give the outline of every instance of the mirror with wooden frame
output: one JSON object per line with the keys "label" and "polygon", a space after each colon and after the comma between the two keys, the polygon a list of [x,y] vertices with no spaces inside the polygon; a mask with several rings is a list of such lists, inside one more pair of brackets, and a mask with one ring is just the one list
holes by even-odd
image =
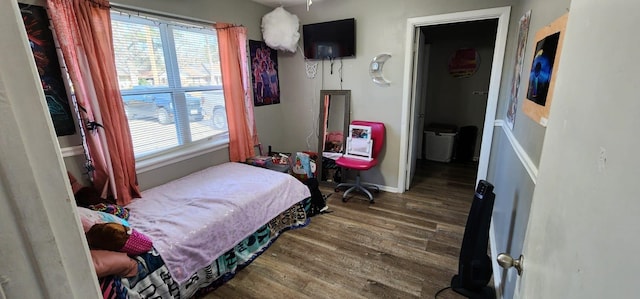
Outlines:
{"label": "mirror with wooden frame", "polygon": [[350,90],[321,90],[320,95],[320,103],[318,153],[320,153],[317,168],[317,174],[319,182],[335,183],[339,183],[341,179],[341,171],[334,161],[344,153],[344,144],[346,135],[348,131],[350,119]]}

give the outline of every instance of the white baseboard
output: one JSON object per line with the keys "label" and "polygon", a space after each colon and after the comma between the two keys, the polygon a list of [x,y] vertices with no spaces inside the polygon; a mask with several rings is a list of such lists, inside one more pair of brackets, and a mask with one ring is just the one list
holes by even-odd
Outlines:
{"label": "white baseboard", "polygon": [[[367,182],[361,182],[367,184],[372,185],[377,187],[382,191],[393,193],[400,193],[398,190],[398,188],[394,187],[387,186],[375,184]],[[344,182],[342,183],[355,183],[355,180],[349,180]]]}
{"label": "white baseboard", "polygon": [[396,187],[385,186],[379,185],[375,185],[382,191],[393,193],[399,193],[398,188]]}

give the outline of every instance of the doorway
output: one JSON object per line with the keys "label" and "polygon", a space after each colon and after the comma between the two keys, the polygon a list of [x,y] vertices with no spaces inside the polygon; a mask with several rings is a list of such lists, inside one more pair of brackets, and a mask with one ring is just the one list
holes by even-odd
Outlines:
{"label": "doorway", "polygon": [[[481,20],[425,26],[419,27],[421,37],[417,49],[424,58],[415,66],[421,69],[423,76],[418,75],[415,80],[416,100],[420,119],[414,126],[418,138],[416,156],[419,161],[415,164],[417,169],[431,165],[422,159],[443,163],[442,167],[452,164],[462,164],[476,169],[480,151],[481,134],[483,130],[486,105],[498,20],[494,19]],[[407,186],[411,188],[416,184],[414,176]]]}
{"label": "doorway", "polygon": [[417,149],[423,129],[419,127],[421,117],[418,109],[421,102],[416,96],[418,93],[420,84],[416,84],[419,68],[417,62],[422,44],[416,44],[421,35],[416,33],[421,31],[421,27],[470,22],[484,20],[497,20],[495,40],[489,83],[486,94],[486,107],[484,113],[484,120],[482,126],[482,132],[477,136],[482,136],[478,154],[478,167],[476,181],[486,178],[495,117],[497,106],[500,82],[506,42],[510,11],[510,7],[496,8],[408,19],[407,25],[405,63],[405,77],[403,89],[403,104],[401,138],[401,161],[408,161],[400,165],[399,182],[398,189],[403,191],[408,190],[416,168],[416,162],[418,158]]}

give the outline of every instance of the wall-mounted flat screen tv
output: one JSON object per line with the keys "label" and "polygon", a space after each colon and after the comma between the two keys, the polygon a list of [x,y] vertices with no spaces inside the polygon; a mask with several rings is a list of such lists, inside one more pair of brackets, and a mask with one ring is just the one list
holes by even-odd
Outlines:
{"label": "wall-mounted flat screen tv", "polygon": [[307,59],[329,59],[345,57],[355,57],[355,18],[303,25],[303,32],[304,54]]}

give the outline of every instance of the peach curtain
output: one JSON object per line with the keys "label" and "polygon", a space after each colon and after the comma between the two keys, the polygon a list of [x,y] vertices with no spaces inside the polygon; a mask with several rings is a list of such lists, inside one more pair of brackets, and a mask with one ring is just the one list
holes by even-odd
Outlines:
{"label": "peach curtain", "polygon": [[73,83],[75,99],[79,106],[83,108],[81,112],[86,141],[92,164],[94,168],[92,180],[95,188],[102,191],[103,196],[109,194],[115,197],[118,204],[126,204],[140,197],[135,170],[135,160],[130,132],[118,85],[113,48],[109,2],[105,0],[47,0],[47,6],[54,30],[61,48],[67,69]]}
{"label": "peach curtain", "polygon": [[254,156],[254,146],[259,144],[253,110],[253,103],[250,91],[250,82],[248,76],[247,41],[246,28],[229,24],[221,23],[217,23],[215,27],[217,31],[221,65],[223,88],[225,99],[230,140],[229,148],[230,154],[230,160],[234,162],[244,162],[246,159]]}

